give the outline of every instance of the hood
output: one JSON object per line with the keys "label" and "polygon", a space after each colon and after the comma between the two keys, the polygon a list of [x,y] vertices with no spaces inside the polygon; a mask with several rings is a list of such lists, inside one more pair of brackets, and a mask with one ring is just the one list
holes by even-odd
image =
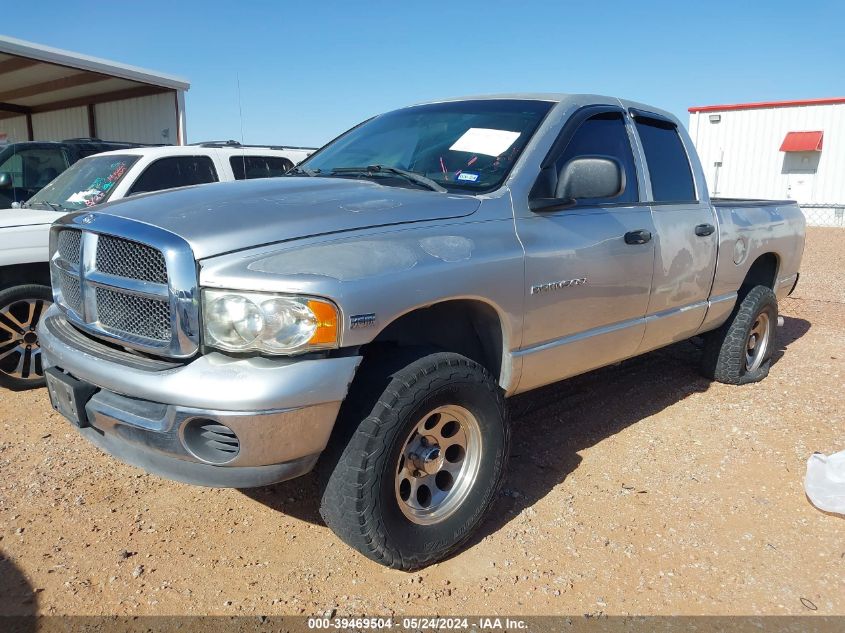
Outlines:
{"label": "hood", "polygon": [[101,206],[96,209],[98,214],[109,214],[157,226],[180,236],[189,242],[197,259],[281,241],[366,228],[459,217],[472,214],[481,203],[477,198],[424,190],[385,186],[365,180],[316,177],[283,177],[277,178],[218,183],[134,197]]}
{"label": "hood", "polygon": [[50,224],[68,212],[55,212],[46,210],[30,209],[10,209],[0,209],[0,228],[7,228],[21,226],[32,226],[39,225]]}

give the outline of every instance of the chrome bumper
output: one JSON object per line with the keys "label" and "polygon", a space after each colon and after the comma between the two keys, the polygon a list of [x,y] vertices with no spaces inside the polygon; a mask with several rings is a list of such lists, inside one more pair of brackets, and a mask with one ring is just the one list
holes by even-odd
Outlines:
{"label": "chrome bumper", "polygon": [[[84,406],[90,426],[79,430],[90,441],[117,458],[164,477],[195,484],[220,487],[245,487],[266,485],[309,472],[326,444],[361,357],[310,360],[250,358],[235,359],[216,353],[201,356],[184,365],[140,358],[104,345],[74,330],[54,306],[42,317],[38,332],[46,368],[53,367],[99,389]],[[185,430],[204,422],[225,427],[238,438],[235,457],[204,454],[194,443],[196,435]]]}

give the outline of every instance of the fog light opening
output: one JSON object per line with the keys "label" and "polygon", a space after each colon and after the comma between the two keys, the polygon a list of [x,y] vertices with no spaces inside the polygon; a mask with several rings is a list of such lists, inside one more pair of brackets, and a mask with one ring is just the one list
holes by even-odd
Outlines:
{"label": "fog light opening", "polygon": [[182,434],[182,442],[188,452],[199,460],[212,464],[221,465],[231,462],[237,457],[240,447],[239,439],[232,429],[214,420],[203,418],[194,418],[185,423]]}

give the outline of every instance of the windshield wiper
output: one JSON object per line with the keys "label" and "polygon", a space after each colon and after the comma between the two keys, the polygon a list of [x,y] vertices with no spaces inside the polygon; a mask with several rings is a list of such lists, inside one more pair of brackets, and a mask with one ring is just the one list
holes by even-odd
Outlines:
{"label": "windshield wiper", "polygon": [[58,203],[51,202],[44,200],[40,200],[33,202],[28,202],[26,207],[30,208],[34,205],[41,204],[46,206],[54,212],[58,212],[64,210],[70,210]]}
{"label": "windshield wiper", "polygon": [[321,173],[321,169],[309,169],[302,167],[294,167],[286,172],[285,175],[296,175],[315,176]]}
{"label": "windshield wiper", "polygon": [[371,165],[364,167],[341,167],[332,169],[331,173],[340,175],[345,174],[360,174],[366,176],[373,176],[381,173],[399,176],[409,181],[427,188],[434,191],[445,192],[448,190],[435,181],[419,173],[389,166],[379,165]]}

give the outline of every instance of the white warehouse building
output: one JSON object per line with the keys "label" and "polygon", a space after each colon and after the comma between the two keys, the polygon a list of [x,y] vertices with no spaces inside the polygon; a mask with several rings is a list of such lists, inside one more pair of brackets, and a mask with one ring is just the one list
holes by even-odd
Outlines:
{"label": "white warehouse building", "polygon": [[820,99],[690,107],[689,131],[700,157],[712,197],[792,199],[799,203],[811,225],[845,227],[845,98]]}
{"label": "white warehouse building", "polygon": [[182,145],[186,143],[185,93],[191,86],[186,80],[136,67],[45,46],[5,36],[0,36],[0,144],[27,141],[57,141],[73,138],[99,138],[103,140],[153,144]]}

